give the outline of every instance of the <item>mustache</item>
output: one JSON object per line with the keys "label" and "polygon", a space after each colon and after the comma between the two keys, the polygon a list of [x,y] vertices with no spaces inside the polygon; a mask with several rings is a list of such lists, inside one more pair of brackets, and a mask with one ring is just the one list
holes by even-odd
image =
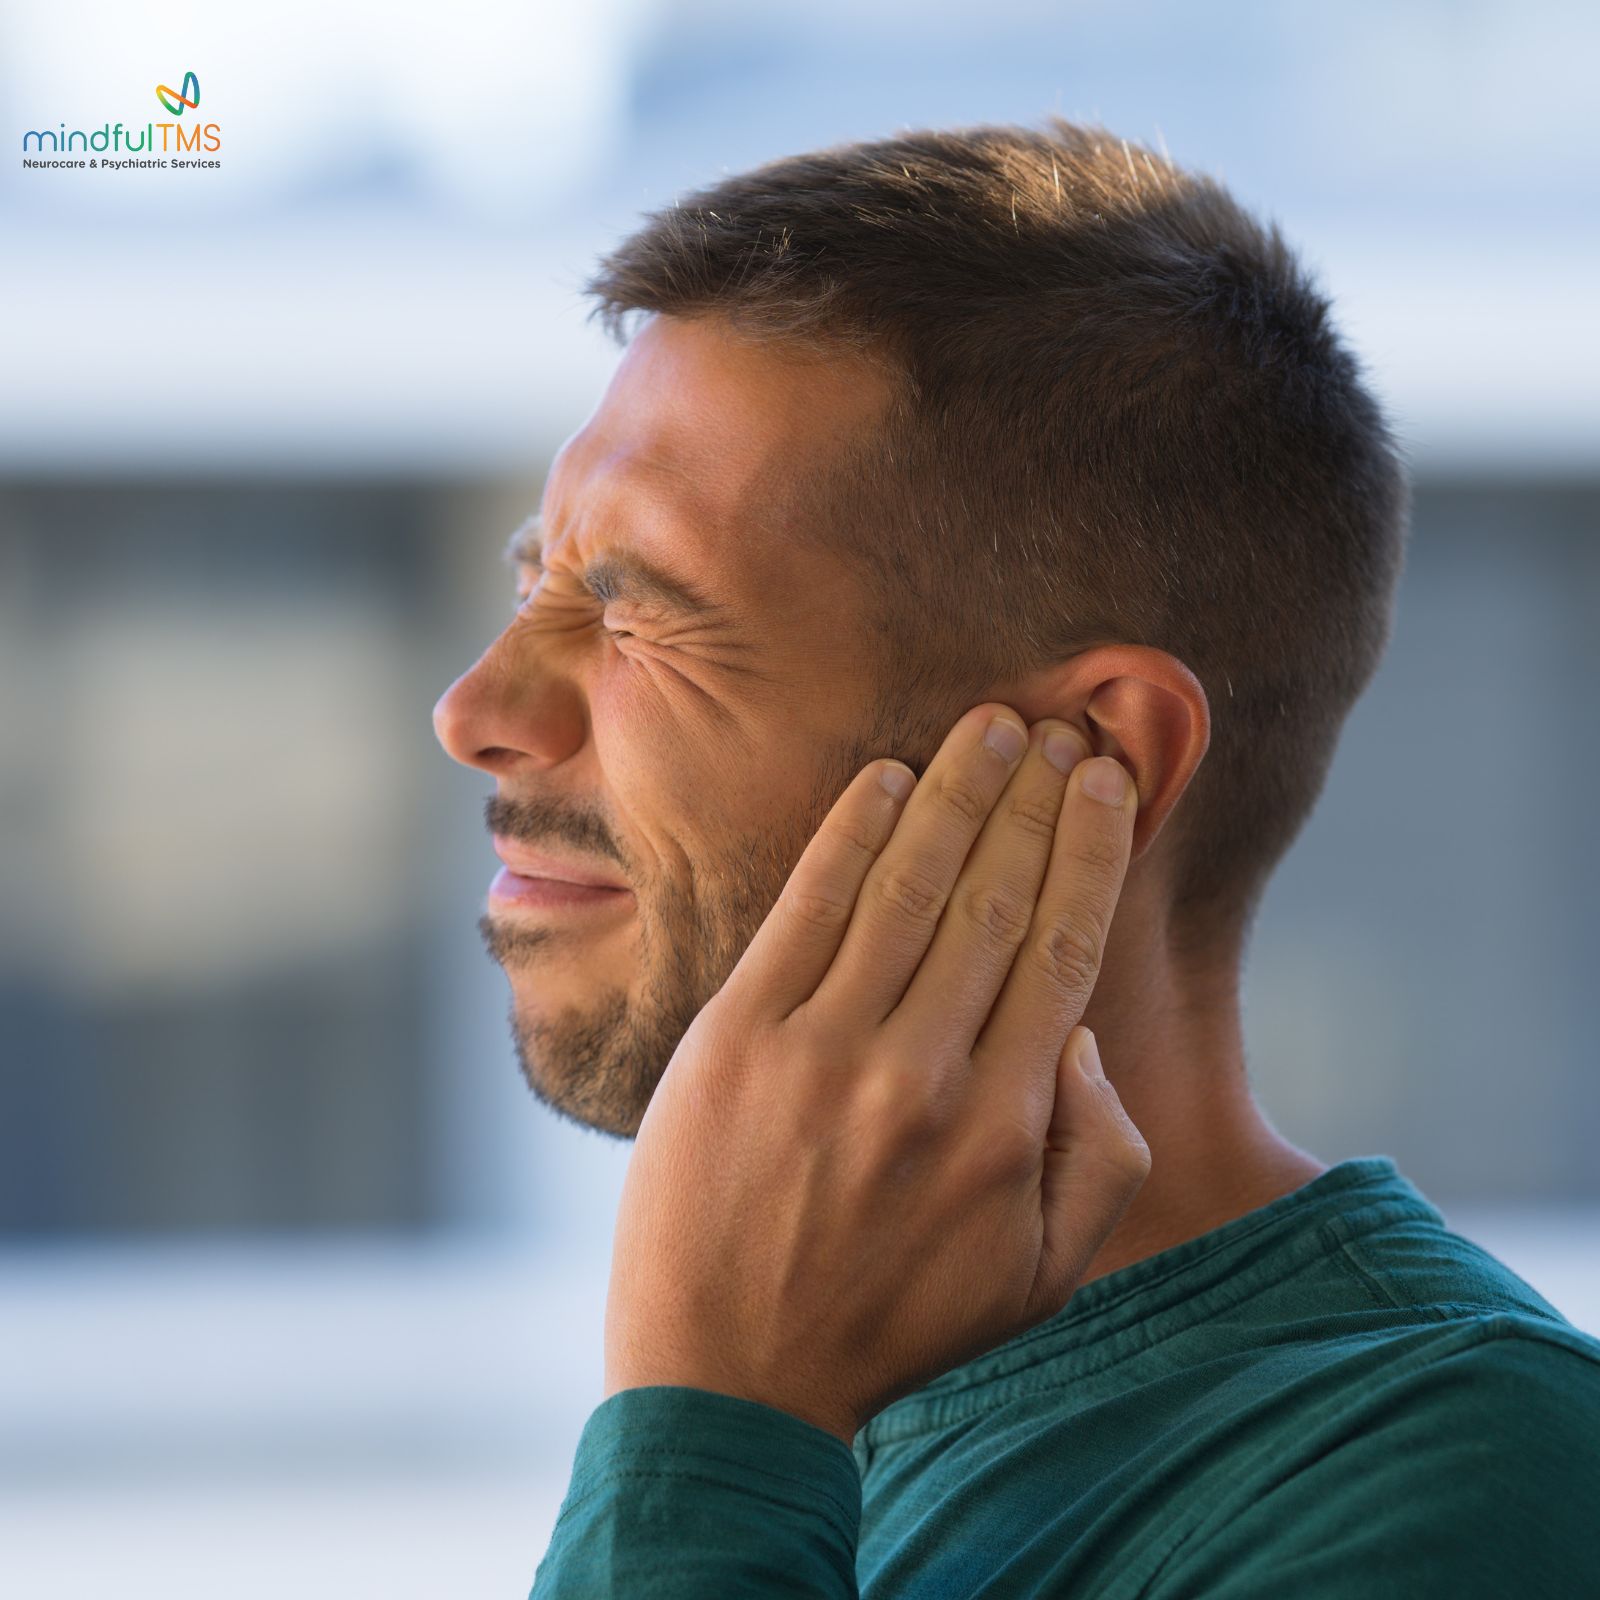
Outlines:
{"label": "mustache", "polygon": [[607,860],[626,867],[607,830],[597,819],[570,813],[555,803],[544,799],[515,799],[495,794],[487,797],[484,804],[484,822],[489,833],[536,847],[542,844],[563,843],[584,856]]}

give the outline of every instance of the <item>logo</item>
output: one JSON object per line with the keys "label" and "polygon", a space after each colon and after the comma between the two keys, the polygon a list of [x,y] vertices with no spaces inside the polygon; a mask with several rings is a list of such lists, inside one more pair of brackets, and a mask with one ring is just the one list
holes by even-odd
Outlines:
{"label": "logo", "polygon": [[[157,85],[156,95],[163,108],[170,114],[181,117],[185,108],[198,109],[200,97],[198,77],[194,72],[185,72],[181,93],[163,85]],[[178,103],[173,103],[169,96],[174,97]]]}
{"label": "logo", "polygon": [[32,169],[65,168],[101,171],[220,169],[221,127],[216,121],[182,120],[184,110],[198,111],[201,102],[198,73],[184,72],[181,92],[161,83],[154,90],[161,108],[174,120],[127,125],[107,121],[95,129],[69,128],[63,119],[57,129],[34,128],[22,134],[23,167]]}

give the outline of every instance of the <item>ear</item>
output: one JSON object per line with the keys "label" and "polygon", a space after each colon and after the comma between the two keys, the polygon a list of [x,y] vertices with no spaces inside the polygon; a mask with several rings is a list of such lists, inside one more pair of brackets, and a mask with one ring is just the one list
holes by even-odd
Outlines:
{"label": "ear", "polygon": [[1133,860],[1150,847],[1195,773],[1209,745],[1210,721],[1207,696],[1192,671],[1171,654],[1146,646],[1115,644],[1089,647],[1065,661],[996,691],[992,697],[1021,712],[1028,724],[1047,716],[1069,721],[1087,736],[1092,753],[1116,756],[1134,776],[1140,800],[1132,845]]}

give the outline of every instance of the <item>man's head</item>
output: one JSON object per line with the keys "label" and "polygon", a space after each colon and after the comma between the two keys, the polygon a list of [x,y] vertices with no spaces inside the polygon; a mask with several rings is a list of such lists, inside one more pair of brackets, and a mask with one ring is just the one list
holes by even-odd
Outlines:
{"label": "man's head", "polygon": [[[894,754],[920,772],[960,713],[985,698],[1073,721],[1138,779],[1142,811],[1120,917],[1181,962],[1234,964],[1268,875],[1311,811],[1347,711],[1371,676],[1387,639],[1409,505],[1399,452],[1328,312],[1276,231],[1258,226],[1214,183],[1105,132],[1051,119],[1047,131],[983,127],[841,147],[761,166],[656,213],[603,260],[589,287],[608,329],[630,344],[599,407],[552,464],[538,524],[543,568],[521,561],[523,609],[435,710],[445,748],[498,779],[488,822],[505,845],[543,851],[631,889],[592,906],[548,911],[492,899],[481,929],[511,979],[513,1031],[530,1085],[557,1110],[610,1133],[632,1134],[683,1030],[729,974],[833,799],[866,760]],[[661,596],[629,599],[615,557],[643,556],[702,591],[709,610],[678,612]]]}

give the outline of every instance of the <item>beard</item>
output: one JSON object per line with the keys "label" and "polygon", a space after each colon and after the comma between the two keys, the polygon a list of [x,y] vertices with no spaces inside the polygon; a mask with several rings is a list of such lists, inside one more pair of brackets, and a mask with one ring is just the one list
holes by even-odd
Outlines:
{"label": "beard", "polygon": [[[610,986],[554,1011],[517,1003],[515,974],[561,936],[551,927],[512,927],[481,916],[477,926],[489,955],[514,981],[508,1021],[519,1067],[535,1099],[564,1119],[618,1139],[633,1139],[662,1075],[694,1019],[721,988],[778,899],[806,846],[844,789],[868,762],[885,753],[881,722],[871,735],[845,737],[816,754],[812,781],[791,811],[692,860],[687,884],[635,885],[637,978],[629,987]],[[491,798],[486,809],[492,831],[530,838],[561,833],[587,845],[568,828],[533,828],[529,808]]]}

